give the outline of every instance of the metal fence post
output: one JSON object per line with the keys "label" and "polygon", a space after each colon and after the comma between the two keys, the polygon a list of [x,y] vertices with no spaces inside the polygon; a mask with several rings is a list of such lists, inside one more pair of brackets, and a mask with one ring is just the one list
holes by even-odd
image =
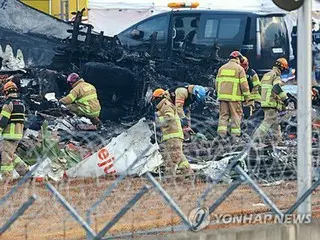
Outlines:
{"label": "metal fence post", "polygon": [[179,207],[170,196],[155,179],[149,172],[146,175],[147,178],[152,185],[157,189],[160,194],[164,199],[177,214],[185,224],[186,225],[187,225],[189,229],[193,227],[192,226],[189,221],[188,219]]}
{"label": "metal fence post", "polygon": [[144,186],[127,204],[128,205],[125,205],[113,219],[101,230],[95,238],[95,239],[99,240],[100,239],[114,226],[127,212],[143,195],[149,191],[149,187],[148,186]]}
{"label": "metal fence post", "polygon": [[91,240],[92,238],[93,240],[96,235],[96,234],[92,228],[88,225],[86,221],[82,219],[82,218],[76,211],[67,201],[50,183],[46,183],[46,186],[48,189],[57,199],[62,205],[71,215],[86,231],[88,236],[89,236]]}
{"label": "metal fence post", "polygon": [[[312,32],[311,26],[312,16],[311,18],[312,0],[305,0],[303,6],[298,11],[298,57],[297,61],[298,65],[298,105],[297,118],[298,122],[297,126],[298,142],[298,199],[304,194],[305,190],[310,188],[312,183],[311,170],[312,161],[311,154],[311,113],[311,101],[310,97],[311,83],[312,59],[311,48],[312,40],[311,36]],[[311,195],[299,206],[298,211],[301,214],[311,214]]]}

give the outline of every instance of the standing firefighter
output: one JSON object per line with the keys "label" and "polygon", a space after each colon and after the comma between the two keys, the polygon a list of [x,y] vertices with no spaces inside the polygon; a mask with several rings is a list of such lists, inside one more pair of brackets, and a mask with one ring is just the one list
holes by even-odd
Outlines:
{"label": "standing firefighter", "polygon": [[262,138],[271,130],[275,140],[274,144],[278,144],[281,140],[281,133],[278,116],[279,112],[285,109],[289,102],[286,92],[283,91],[281,87],[281,73],[289,68],[287,60],[284,58],[280,58],[276,60],[276,61],[272,70],[264,75],[261,81],[261,106],[264,111],[264,120],[254,134],[253,139]]}
{"label": "standing firefighter", "polygon": [[253,113],[254,110],[255,102],[259,102],[261,101],[261,97],[260,92],[261,94],[261,84],[258,75],[254,70],[249,67],[249,63],[248,59],[244,56],[241,65],[244,69],[245,70],[248,83],[250,92],[250,95],[247,103],[243,105],[244,118],[246,119],[250,117]]}
{"label": "standing firefighter", "polygon": [[168,90],[171,100],[175,105],[185,134],[189,135],[188,131],[192,131],[190,127],[191,127],[191,104],[195,103],[195,102],[200,104],[205,102],[206,91],[204,87],[197,85],[187,85],[189,86],[182,87],[172,88]]}
{"label": "standing firefighter", "polygon": [[93,124],[97,125],[101,123],[98,117],[99,117],[101,108],[97,95],[96,88],[79,77],[79,75],[75,73],[71,73],[67,79],[68,84],[71,85],[72,89],[68,95],[59,100],[63,104],[67,107],[70,111],[79,116],[84,116],[89,118]]}
{"label": "standing firefighter", "polygon": [[175,175],[177,169],[183,173],[192,173],[190,165],[183,152],[183,140],[184,138],[180,120],[175,107],[171,101],[169,95],[162,89],[156,89],[153,93],[152,99],[156,106],[156,115],[158,118],[158,124],[160,125],[162,132],[162,141],[164,144],[164,150],[163,152],[166,165],[166,171],[167,173]]}
{"label": "standing firefighter", "polygon": [[224,65],[219,69],[215,85],[218,96],[218,99],[220,103],[219,110],[219,120],[218,133],[221,137],[225,137],[227,133],[228,123],[231,118],[231,136],[236,137],[241,136],[241,127],[240,127],[242,116],[242,102],[249,100],[250,93],[248,83],[244,69],[240,66],[240,62],[243,61],[243,57],[240,52],[235,51],[230,54],[230,58],[229,62]]}
{"label": "standing firefighter", "polygon": [[9,179],[13,177],[13,170],[15,169],[21,176],[25,174],[28,170],[27,166],[15,153],[17,147],[19,142],[23,138],[23,133],[25,117],[25,107],[22,101],[18,97],[18,91],[17,87],[14,83],[10,81],[4,85],[3,90],[7,99],[7,100],[3,106],[0,115],[0,125],[1,135],[3,139],[2,141],[1,164],[1,174],[4,179]]}

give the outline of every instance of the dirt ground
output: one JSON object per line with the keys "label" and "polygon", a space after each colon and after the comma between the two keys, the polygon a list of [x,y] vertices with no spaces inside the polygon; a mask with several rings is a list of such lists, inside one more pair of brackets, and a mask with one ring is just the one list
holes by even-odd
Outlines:
{"label": "dirt ground", "polygon": [[[34,204],[2,235],[0,239],[85,239],[85,232],[81,227],[56,200],[48,190],[44,183],[37,183],[33,180],[20,188],[1,208],[2,213],[0,217],[1,225],[8,219],[29,196],[35,194],[39,197]],[[137,237],[137,231],[144,231],[176,226],[180,224],[180,218],[169,207],[155,189],[150,189],[126,214],[111,229],[106,236],[111,236],[129,233]],[[113,179],[98,178],[100,179],[85,179],[69,181],[58,183],[52,183],[77,211],[84,220],[86,216],[86,212],[102,194],[114,181]],[[117,186],[112,192],[99,206],[91,216],[91,227],[95,232],[99,232],[134,195],[145,185],[151,186],[146,179],[126,179]],[[233,214],[231,215],[270,212],[269,208],[263,204],[258,195],[247,185],[241,185],[213,214]],[[197,207],[197,201],[208,185],[203,182],[192,179],[174,182],[171,178],[160,182],[163,187],[187,216],[191,210]],[[276,186],[262,187],[263,190],[281,210],[289,208],[296,201],[296,182],[287,182]],[[226,189],[228,185],[220,184],[215,186],[202,206],[210,206]],[[312,200],[314,217],[320,217],[320,192],[318,188],[313,194]],[[1,196],[8,192],[12,185],[8,183],[0,191]],[[233,227],[233,225],[221,225],[213,224],[208,228],[220,228]]]}

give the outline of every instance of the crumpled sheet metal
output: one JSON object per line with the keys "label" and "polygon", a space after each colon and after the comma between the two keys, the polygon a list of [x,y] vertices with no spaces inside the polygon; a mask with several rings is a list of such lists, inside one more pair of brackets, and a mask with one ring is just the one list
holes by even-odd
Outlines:
{"label": "crumpled sheet metal", "polygon": [[[113,138],[109,144],[74,167],[67,171],[67,177],[97,177],[110,174],[115,174],[120,175],[124,174],[133,175],[141,175],[152,170],[163,162],[162,157],[158,150],[159,148],[157,144],[153,144],[150,142],[151,132],[148,125],[143,118],[135,125],[115,138]],[[134,167],[130,169],[127,168],[138,159],[138,160]]]}

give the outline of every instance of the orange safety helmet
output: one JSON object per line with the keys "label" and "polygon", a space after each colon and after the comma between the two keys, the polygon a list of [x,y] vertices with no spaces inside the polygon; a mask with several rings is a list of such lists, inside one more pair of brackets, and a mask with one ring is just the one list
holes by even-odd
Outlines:
{"label": "orange safety helmet", "polygon": [[165,90],[161,88],[157,88],[159,89],[154,90],[152,97],[152,99],[154,99],[162,96],[165,91]]}
{"label": "orange safety helmet", "polygon": [[249,62],[247,58],[248,57],[243,56],[243,61],[240,63],[241,65],[245,70],[246,72],[248,70],[249,66]]}
{"label": "orange safety helmet", "polygon": [[279,68],[280,68],[281,71],[289,69],[289,66],[287,60],[284,58],[280,58],[276,60],[275,65]]}
{"label": "orange safety helmet", "polygon": [[16,84],[11,81],[8,82],[4,85],[3,90],[5,93],[6,94],[10,91],[8,90],[15,91],[15,93],[18,89],[16,85]]}

